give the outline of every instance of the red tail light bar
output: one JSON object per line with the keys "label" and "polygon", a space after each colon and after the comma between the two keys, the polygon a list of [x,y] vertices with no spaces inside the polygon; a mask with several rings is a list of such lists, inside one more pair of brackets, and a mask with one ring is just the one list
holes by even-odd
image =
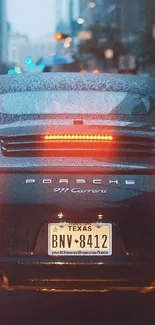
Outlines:
{"label": "red tail light bar", "polygon": [[51,135],[47,135],[43,136],[43,139],[47,141],[67,141],[89,141],[106,142],[110,142],[114,140],[114,137],[111,135],[98,135],[92,134],[94,135],[88,134],[89,135],[85,134],[49,134]]}

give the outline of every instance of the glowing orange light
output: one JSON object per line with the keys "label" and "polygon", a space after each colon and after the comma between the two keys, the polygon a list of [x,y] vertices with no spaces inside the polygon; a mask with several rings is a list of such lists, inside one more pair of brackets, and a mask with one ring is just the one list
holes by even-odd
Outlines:
{"label": "glowing orange light", "polygon": [[88,71],[84,69],[81,69],[80,72],[82,73],[86,73]]}
{"label": "glowing orange light", "polygon": [[62,34],[60,33],[56,33],[55,36],[56,40],[62,40]]}
{"label": "glowing orange light", "polygon": [[68,140],[75,141],[73,140],[91,141],[111,141],[113,140],[113,136],[111,135],[93,135],[87,134],[89,135],[83,134],[57,134],[55,135],[48,135],[44,136],[44,140],[62,140]]}
{"label": "glowing orange light", "polygon": [[94,69],[92,72],[97,74],[101,72],[97,69]]}

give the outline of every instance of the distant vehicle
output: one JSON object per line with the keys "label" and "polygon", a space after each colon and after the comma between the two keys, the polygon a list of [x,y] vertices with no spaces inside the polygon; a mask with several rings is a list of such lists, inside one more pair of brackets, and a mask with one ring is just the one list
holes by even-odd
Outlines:
{"label": "distant vehicle", "polygon": [[98,69],[91,69],[93,70],[88,69],[90,70],[82,69],[81,68],[80,73],[92,73],[96,74],[100,73],[100,70]]}
{"label": "distant vehicle", "polygon": [[52,72],[53,68],[50,66],[45,66],[43,70],[43,72]]}
{"label": "distant vehicle", "polygon": [[37,64],[42,64],[46,66],[50,66],[53,67],[65,64],[70,64],[74,62],[74,59],[70,57],[64,56],[55,55],[53,56],[52,56],[48,58],[43,58],[39,60],[38,60]]}
{"label": "distant vehicle", "polygon": [[0,171],[0,202],[1,206],[0,227],[0,290],[32,290],[58,292],[89,292],[124,291],[148,292],[155,289],[155,215],[155,81],[149,77],[146,83],[143,78],[109,74],[47,73],[0,77]]}
{"label": "distant vehicle", "polygon": [[36,63],[37,66],[44,66],[43,70],[41,71],[46,72],[52,72],[58,70],[63,66],[69,66],[75,62],[75,60],[73,58],[65,56],[55,55],[48,58],[40,58]]}
{"label": "distant vehicle", "polygon": [[79,72],[80,70],[80,65],[78,60],[73,61],[72,63],[68,63],[60,64],[54,66],[50,65],[45,65],[44,70],[43,68],[43,72]]}

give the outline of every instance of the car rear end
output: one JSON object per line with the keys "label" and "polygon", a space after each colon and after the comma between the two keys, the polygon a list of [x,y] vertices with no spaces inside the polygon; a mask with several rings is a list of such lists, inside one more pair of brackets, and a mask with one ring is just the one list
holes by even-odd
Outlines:
{"label": "car rear end", "polygon": [[91,116],[82,114],[58,115],[54,114],[50,119],[35,120],[27,119],[19,124],[15,122],[1,127],[0,179],[0,204],[1,208],[0,227],[0,256],[1,290],[36,290],[60,292],[84,292],[101,292],[114,290],[146,292],[154,290],[155,260],[155,247],[154,243],[155,233],[154,207],[155,203],[155,174],[154,169],[155,131],[153,125],[147,123],[145,116],[135,122],[133,117],[127,118],[106,119],[101,115],[95,115]]}

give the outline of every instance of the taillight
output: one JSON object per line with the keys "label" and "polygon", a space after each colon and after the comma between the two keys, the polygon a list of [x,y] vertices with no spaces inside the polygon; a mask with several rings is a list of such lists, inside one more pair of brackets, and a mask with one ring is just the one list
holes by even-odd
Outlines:
{"label": "taillight", "polygon": [[87,73],[87,70],[83,69],[82,70],[81,68],[80,73]]}
{"label": "taillight", "polygon": [[100,73],[101,72],[97,69],[95,69],[91,71],[96,74]]}
{"label": "taillight", "polygon": [[55,141],[89,141],[106,142],[110,142],[114,139],[112,135],[105,135],[87,134],[89,135],[85,134],[49,134],[51,135],[46,135],[42,138],[45,140],[50,141]]}

